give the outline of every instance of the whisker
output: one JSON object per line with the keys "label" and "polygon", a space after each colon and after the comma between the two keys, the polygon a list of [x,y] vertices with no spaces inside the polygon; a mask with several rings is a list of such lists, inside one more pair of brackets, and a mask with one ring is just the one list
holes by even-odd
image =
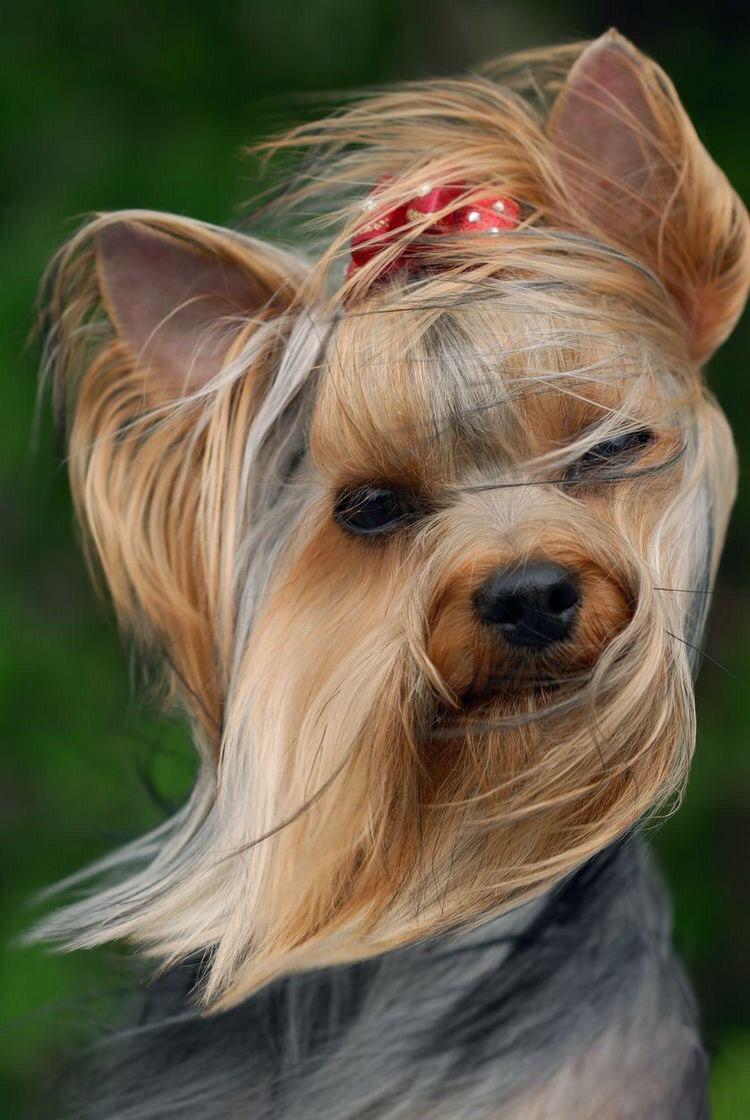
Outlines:
{"label": "whisker", "polygon": [[656,586],[651,589],[656,591],[660,591],[707,596],[714,596],[718,594],[745,595],[750,594],[750,588],[735,588],[720,586],[715,587],[712,589],[704,589],[700,588],[696,589],[664,587]]}
{"label": "whisker", "polygon": [[691,589],[655,586],[651,590],[679,593],[684,594],[694,594],[707,596],[713,594],[712,589]]}
{"label": "whisker", "polygon": [[744,682],[719,661],[702,648],[677,635],[666,629],[666,633],[675,640],[680,642],[720,669],[728,676],[738,684],[744,687]]}

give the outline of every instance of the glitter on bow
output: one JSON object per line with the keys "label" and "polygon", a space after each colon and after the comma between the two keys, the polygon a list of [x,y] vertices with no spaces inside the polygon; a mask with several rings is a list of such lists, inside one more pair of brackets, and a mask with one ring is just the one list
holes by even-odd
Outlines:
{"label": "glitter on bow", "polygon": [[[400,238],[407,227],[431,214],[442,214],[420,232],[420,236],[428,237],[443,234],[485,233],[494,234],[516,228],[520,219],[520,206],[507,196],[494,195],[474,200],[447,213],[442,212],[468,192],[467,184],[457,184],[437,187],[423,186],[415,196],[377,214],[377,196],[391,179],[385,177],[376,187],[365,202],[365,212],[373,212],[374,216],[357,230],[351,240],[351,258],[347,272],[348,277],[375,258],[383,249]],[[424,243],[411,240],[403,249],[399,256],[381,269],[377,278],[382,278],[409,265],[410,260],[424,248]]]}

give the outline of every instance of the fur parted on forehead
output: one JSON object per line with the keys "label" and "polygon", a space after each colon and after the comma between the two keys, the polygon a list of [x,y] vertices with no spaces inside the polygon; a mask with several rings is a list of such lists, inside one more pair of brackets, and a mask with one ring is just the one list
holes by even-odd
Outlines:
{"label": "fur parted on forehead", "polygon": [[412,478],[416,484],[436,473],[447,483],[470,472],[513,471],[542,456],[551,470],[554,460],[581,453],[580,441],[602,439],[602,433],[647,422],[667,429],[694,423],[703,392],[699,384],[634,322],[630,331],[609,312],[598,316],[580,293],[558,294],[554,311],[548,292],[539,301],[532,286],[486,282],[480,292],[457,293],[452,307],[438,278],[420,292],[343,316],[331,335],[320,370],[310,439],[314,458],[336,474]]}

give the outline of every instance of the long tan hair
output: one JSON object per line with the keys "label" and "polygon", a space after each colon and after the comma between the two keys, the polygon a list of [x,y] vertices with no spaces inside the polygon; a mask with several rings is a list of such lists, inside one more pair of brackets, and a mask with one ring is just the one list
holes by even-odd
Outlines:
{"label": "long tan hair", "polygon": [[[701,366],[731,329],[745,301],[750,267],[747,213],[700,143],[666,75],[613,32],[594,43],[518,56],[471,78],[417,83],[364,99],[270,143],[268,152],[305,147],[315,154],[280,202],[318,207],[310,260],[242,235],[181,218],[136,211],[98,217],[61,250],[47,279],[48,364],[67,429],[72,490],[92,567],[110,590],[123,629],[159,667],[167,702],[181,704],[192,721],[202,766],[190,802],[164,825],[69,882],[93,881],[94,892],[47,918],[36,935],[83,947],[125,937],[166,962],[205,953],[205,1000],[232,1003],[281,972],[355,960],[500,912],[544,891],[684,788],[694,741],[691,666],[734,492],[735,458],[727,425],[702,380]],[[471,598],[488,571],[539,556],[560,558],[580,576],[585,599],[575,639],[555,658],[520,671],[477,624]],[[385,175],[377,206],[390,208],[428,184],[468,183],[458,207],[493,188],[522,205],[520,228],[491,237],[425,239],[428,218],[407,221],[365,267],[344,276],[348,242],[362,222],[361,201]],[[336,497],[370,480],[385,480],[414,494],[425,516],[379,545],[349,537],[335,518]],[[643,429],[651,440],[636,468],[593,486],[575,470],[603,440]],[[380,279],[410,244],[418,267]]]}

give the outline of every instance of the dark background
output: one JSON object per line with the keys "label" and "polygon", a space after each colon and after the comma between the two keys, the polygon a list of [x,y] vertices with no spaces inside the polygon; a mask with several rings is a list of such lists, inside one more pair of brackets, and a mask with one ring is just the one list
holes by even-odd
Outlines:
{"label": "dark background", "polygon": [[[746,199],[750,197],[750,10],[746,3],[616,5],[577,0],[285,0],[207,3],[109,4],[87,0],[16,2],[14,13],[4,13],[0,38],[0,587],[0,788],[6,889],[2,908],[0,1005],[2,1065],[1,1113],[21,1118],[68,1054],[75,1054],[87,1024],[105,1016],[125,978],[117,952],[59,956],[12,946],[13,938],[29,921],[28,896],[161,818],[158,799],[179,799],[191,773],[185,732],[160,721],[134,699],[129,668],[106,609],[94,601],[75,542],[64,474],[54,456],[49,418],[43,409],[37,448],[32,441],[37,354],[27,343],[36,284],[53,250],[89,210],[138,206],[170,210],[222,223],[237,221],[258,169],[241,156],[242,145],[311,111],[310,95],[388,80],[451,72],[508,50],[597,35],[613,23],[661,62],[672,76],[706,144]],[[713,1091],[716,1120],[750,1117],[750,804],[748,681],[750,677],[750,489],[745,481],[730,533],[710,630],[699,686],[699,744],[687,803],[658,833],[657,842],[675,897],[677,939],[697,985],[714,1065]],[[750,331],[747,320],[713,361],[709,377],[736,430],[745,478],[750,454]]]}

